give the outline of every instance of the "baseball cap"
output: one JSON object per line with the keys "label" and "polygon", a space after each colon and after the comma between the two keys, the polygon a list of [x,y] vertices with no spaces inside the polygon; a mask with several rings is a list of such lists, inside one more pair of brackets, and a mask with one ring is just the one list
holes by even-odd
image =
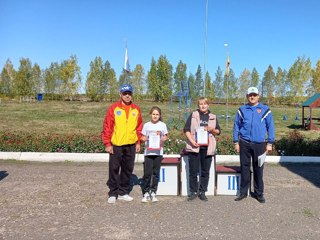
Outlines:
{"label": "baseball cap", "polygon": [[254,93],[258,95],[259,93],[258,89],[255,87],[249,87],[247,91],[247,95],[250,95],[248,94]]}
{"label": "baseball cap", "polygon": [[133,93],[133,89],[131,85],[129,84],[125,84],[121,85],[120,89],[120,93],[126,92],[130,92]]}

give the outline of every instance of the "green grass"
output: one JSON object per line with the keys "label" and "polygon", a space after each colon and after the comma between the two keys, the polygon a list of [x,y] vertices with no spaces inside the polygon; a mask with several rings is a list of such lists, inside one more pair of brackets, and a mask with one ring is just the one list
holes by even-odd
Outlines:
{"label": "green grass", "polygon": [[[64,134],[77,133],[81,133],[95,135],[100,135],[104,118],[105,117],[106,109],[110,106],[111,102],[78,102],[56,101],[47,101],[27,103],[4,102],[3,100],[0,104],[0,131],[12,130],[37,134],[48,133]],[[279,139],[295,129],[300,129],[304,136],[311,138],[317,138],[320,132],[314,131],[308,131],[301,129],[301,109],[286,106],[284,107],[270,107],[273,113],[276,129],[276,138]],[[232,132],[234,116],[240,105],[229,105],[228,113],[231,116],[227,123],[225,118],[221,116],[226,114],[226,105],[210,105],[210,110],[218,116],[218,120],[222,130],[222,134],[231,136]],[[163,119],[170,128],[170,103],[158,103],[145,101],[147,102],[135,102],[142,108],[143,121],[146,122],[150,120],[148,112],[151,107],[155,105],[159,106],[162,110]],[[184,109],[179,111],[178,104],[174,102],[172,115],[173,121],[173,127],[177,129],[180,118],[180,127],[182,130],[185,120],[185,113]],[[313,110],[314,116],[320,116],[320,108]],[[285,113],[288,118],[287,122],[282,119]],[[295,120],[296,114],[300,120]],[[197,107],[194,103],[193,110]]]}

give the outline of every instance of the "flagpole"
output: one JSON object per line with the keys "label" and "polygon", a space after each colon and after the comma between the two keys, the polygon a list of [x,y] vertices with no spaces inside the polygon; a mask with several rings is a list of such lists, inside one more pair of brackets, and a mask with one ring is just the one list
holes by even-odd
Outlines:
{"label": "flagpole", "polygon": [[226,57],[227,55],[226,64],[226,71],[225,73],[227,85],[226,88],[227,86],[226,93],[226,129],[228,129],[228,103],[229,87],[229,82],[228,84],[229,78],[229,63],[230,65],[228,50],[228,45],[226,42],[224,45],[226,49]]}
{"label": "flagpole", "polygon": [[203,93],[204,98],[206,94],[206,59],[207,43],[207,33],[208,17],[208,0],[206,0],[206,11],[205,28],[205,36],[204,53],[204,80]]}
{"label": "flagpole", "polygon": [[126,40],[125,49],[125,56],[124,63],[125,79],[125,83],[129,83],[128,80],[128,74],[130,70],[129,67],[128,51],[127,46],[127,42]]}

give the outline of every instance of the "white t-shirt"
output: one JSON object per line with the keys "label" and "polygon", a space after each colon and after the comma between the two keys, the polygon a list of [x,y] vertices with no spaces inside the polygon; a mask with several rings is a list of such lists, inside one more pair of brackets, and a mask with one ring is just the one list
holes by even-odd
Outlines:
{"label": "white t-shirt", "polygon": [[[145,136],[149,136],[150,132],[155,132],[160,131],[161,133],[160,138],[169,133],[168,132],[167,127],[165,123],[161,121],[156,122],[158,123],[153,123],[150,121],[143,125],[142,134]],[[148,150],[148,141],[146,141],[145,144],[145,148],[144,155],[163,155],[163,146],[162,144],[160,150]]]}

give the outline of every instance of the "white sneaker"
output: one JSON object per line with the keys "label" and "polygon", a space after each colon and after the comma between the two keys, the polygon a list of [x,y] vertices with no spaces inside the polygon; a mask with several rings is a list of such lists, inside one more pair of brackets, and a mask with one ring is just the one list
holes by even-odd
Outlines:
{"label": "white sneaker", "polygon": [[110,204],[114,204],[116,201],[116,197],[114,196],[110,196],[108,199],[108,203]]}
{"label": "white sneaker", "polygon": [[154,202],[158,202],[159,200],[157,198],[155,193],[153,191],[151,194],[151,201]]}
{"label": "white sneaker", "polygon": [[120,195],[118,196],[118,200],[121,200],[129,202],[133,200],[133,198],[127,194],[126,194],[122,196]]}
{"label": "white sneaker", "polygon": [[144,195],[142,200],[141,201],[141,202],[146,203],[150,201],[151,200],[150,197],[149,193],[146,192]]}

